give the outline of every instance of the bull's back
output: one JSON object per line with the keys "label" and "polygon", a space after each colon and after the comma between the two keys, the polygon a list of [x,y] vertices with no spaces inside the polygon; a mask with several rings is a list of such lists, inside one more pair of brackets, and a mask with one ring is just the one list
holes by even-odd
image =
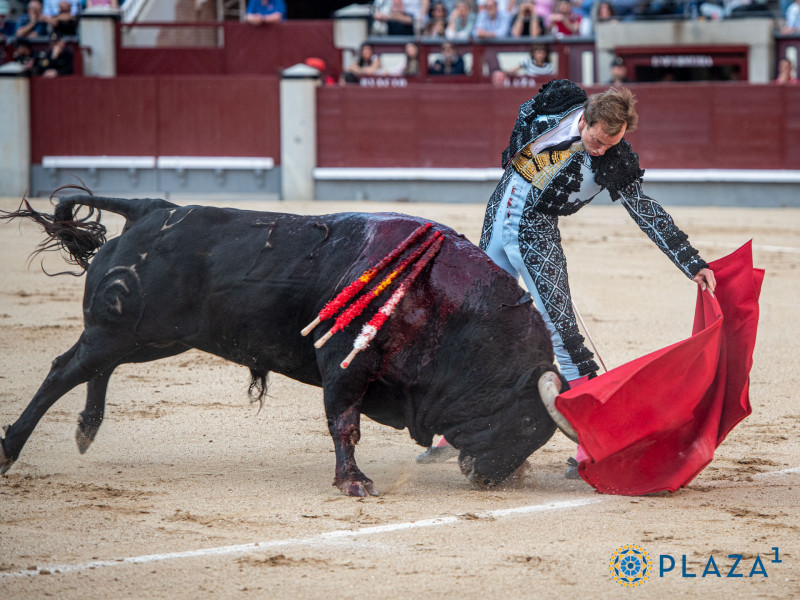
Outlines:
{"label": "bull's back", "polygon": [[162,343],[177,341],[261,370],[280,372],[309,383],[319,383],[319,371],[312,338],[302,338],[299,332],[337,292],[382,257],[424,221],[412,217],[352,213],[317,216],[307,216],[191,206],[153,211],[98,253],[87,280],[88,318],[134,329],[140,343]]}

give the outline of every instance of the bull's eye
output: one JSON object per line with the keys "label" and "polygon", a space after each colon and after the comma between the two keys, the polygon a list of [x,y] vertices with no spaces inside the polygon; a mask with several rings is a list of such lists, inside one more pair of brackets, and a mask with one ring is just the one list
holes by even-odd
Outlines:
{"label": "bull's eye", "polygon": [[524,427],[531,427],[533,423],[533,419],[529,416],[525,416],[527,417],[524,417],[523,422]]}

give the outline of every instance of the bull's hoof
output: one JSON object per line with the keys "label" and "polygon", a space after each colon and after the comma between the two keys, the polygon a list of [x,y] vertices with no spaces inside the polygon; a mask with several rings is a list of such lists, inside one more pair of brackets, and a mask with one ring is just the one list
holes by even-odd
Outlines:
{"label": "bull's hoof", "polygon": [[463,455],[459,459],[459,465],[462,472],[470,483],[475,487],[481,489],[488,489],[493,487],[498,483],[490,479],[482,476],[481,476],[475,472],[474,463],[474,457]]}
{"label": "bull's hoof", "polygon": [[[75,430],[75,443],[78,444],[78,450],[81,454],[85,454],[94,441],[94,435],[85,432],[81,427],[82,423],[78,423],[78,426]],[[95,428],[95,434],[97,431]]]}
{"label": "bull's hoof", "polygon": [[6,456],[3,443],[3,439],[5,438],[5,434],[8,429],[8,425],[2,427],[2,431],[0,433],[0,475],[1,475],[7,472],[15,462],[14,460]]}
{"label": "bull's hoof", "polygon": [[76,441],[80,454],[85,454],[93,442],[94,438],[88,435],[83,431],[79,425],[76,429],[75,437]]}
{"label": "bull's hoof", "polygon": [[334,486],[338,487],[341,492],[348,495],[356,497],[365,497],[368,495],[375,496],[379,495],[376,489],[375,491],[374,483],[370,480],[366,478],[362,480],[354,479],[349,479],[338,481],[334,481]]}

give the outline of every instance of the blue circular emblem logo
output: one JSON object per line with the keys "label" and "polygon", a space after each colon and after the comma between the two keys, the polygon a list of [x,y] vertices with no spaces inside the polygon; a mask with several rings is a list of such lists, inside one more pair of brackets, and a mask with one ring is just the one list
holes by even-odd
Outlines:
{"label": "blue circular emblem logo", "polygon": [[647,581],[652,572],[652,559],[645,549],[635,544],[621,546],[612,554],[609,565],[612,578],[624,587],[636,587]]}

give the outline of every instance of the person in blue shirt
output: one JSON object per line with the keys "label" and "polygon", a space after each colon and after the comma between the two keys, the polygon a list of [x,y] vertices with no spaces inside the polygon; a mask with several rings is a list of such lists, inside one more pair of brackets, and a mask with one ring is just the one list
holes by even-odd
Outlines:
{"label": "person in blue shirt", "polygon": [[245,19],[248,23],[256,25],[278,22],[286,18],[286,6],[284,0],[249,0]]}
{"label": "person in blue shirt", "polygon": [[8,19],[9,15],[9,5],[7,0],[0,0],[0,43],[5,43],[6,39],[13,36],[16,28],[16,25],[14,21]]}
{"label": "person in blue shirt", "polygon": [[18,17],[16,30],[14,35],[18,38],[33,37],[38,37],[47,38],[49,35],[49,27],[47,19],[43,16],[42,9],[42,3],[38,0],[31,0],[28,5],[27,12]]}
{"label": "person in blue shirt", "polygon": [[456,51],[454,45],[450,42],[446,42],[442,44],[441,57],[436,60],[429,70],[429,74],[434,75],[461,75],[465,74],[465,66],[462,57]]}

